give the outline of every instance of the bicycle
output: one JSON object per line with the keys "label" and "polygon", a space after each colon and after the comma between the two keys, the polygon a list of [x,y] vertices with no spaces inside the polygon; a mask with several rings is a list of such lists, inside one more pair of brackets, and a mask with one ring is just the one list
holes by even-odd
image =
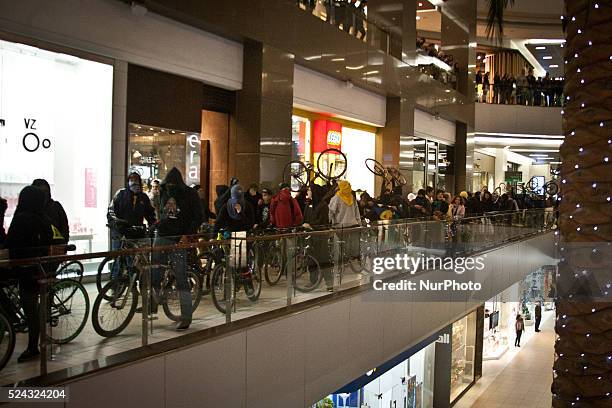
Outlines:
{"label": "bicycle", "polygon": [[[94,301],[92,312],[92,324],[96,333],[104,337],[112,337],[121,333],[130,323],[137,310],[139,293],[139,287],[142,271],[154,267],[163,268],[163,273],[159,292],[152,291],[152,303],[162,306],[165,314],[171,321],[181,321],[179,294],[175,274],[174,276],[172,261],[165,265],[148,265],[142,255],[138,254],[130,267],[120,269],[119,276],[110,280],[103,288]],[[187,273],[187,278],[191,294],[193,312],[197,307],[201,299],[201,288],[199,276],[190,269]]]}
{"label": "bicycle", "polygon": [[[51,334],[47,337],[52,344],[65,344],[76,338],[83,330],[89,316],[90,302],[86,289],[79,281],[69,278],[57,279],[58,274],[54,273],[50,278],[50,283],[47,294],[47,318],[46,322],[51,328]],[[15,330],[20,330],[25,327],[25,317],[21,305],[17,281],[6,281],[0,289],[4,292],[4,296],[8,301],[9,310],[5,310],[6,316]],[[67,245],[66,250],[71,251],[75,250],[75,245]]]}
{"label": "bicycle", "polygon": [[[246,295],[249,300],[253,302],[258,300],[261,294],[262,280],[261,271],[257,264],[255,257],[247,257],[248,252],[242,247],[247,245],[245,240],[237,240],[229,245],[220,245],[214,252],[215,266],[212,273],[211,292],[214,305],[219,312],[225,314],[228,300],[232,309],[235,305],[235,298],[239,290],[243,287]],[[227,262],[231,249],[230,245],[234,245],[238,241],[237,250],[234,257],[236,266],[230,267]],[[246,256],[246,266],[241,266],[243,256]],[[230,268],[232,273],[229,273]]]}
{"label": "bicycle", "polygon": [[[126,269],[131,269],[134,256],[132,255],[121,255],[114,257],[106,256],[98,266],[96,278],[96,286],[99,294],[101,292],[104,286],[103,277],[107,267],[107,265],[112,279],[113,269],[117,268],[117,273],[119,274]],[[132,236],[137,236],[146,237],[146,228],[143,226],[129,226],[126,221],[120,220],[113,221],[118,225],[123,225],[124,232]],[[119,250],[134,249],[139,247],[135,239],[127,238],[125,234],[121,236],[120,240]],[[141,252],[135,256],[139,256],[142,264],[146,262]],[[111,224],[107,224],[107,227],[111,228]]]}
{"label": "bicycle", "polygon": [[383,182],[381,188],[382,193],[390,191],[391,192],[395,191],[399,187],[404,186],[408,182],[397,168],[393,167],[386,167],[376,160],[371,158],[365,160],[366,168],[375,175],[382,178]]}
{"label": "bicycle", "polygon": [[[296,246],[297,250],[294,254],[293,258],[295,262],[294,281],[293,283],[296,290],[303,292],[310,292],[319,286],[323,277],[319,263],[315,257],[311,254],[312,250],[310,243],[312,237],[309,235],[300,235],[301,244]],[[249,253],[252,257],[259,256],[265,257],[261,262],[258,259],[256,264],[263,268],[265,281],[271,286],[275,286],[280,280],[283,275],[287,276],[287,269],[284,261],[282,244],[280,240],[269,241],[263,240],[256,240],[253,244]],[[297,232],[303,230],[302,228],[289,229],[292,232]]]}

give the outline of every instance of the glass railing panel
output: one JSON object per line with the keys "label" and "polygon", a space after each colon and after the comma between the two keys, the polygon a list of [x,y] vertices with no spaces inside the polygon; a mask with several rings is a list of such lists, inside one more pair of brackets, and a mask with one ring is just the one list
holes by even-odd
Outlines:
{"label": "glass railing panel", "polygon": [[[453,220],[418,219],[368,223],[360,227],[251,235],[231,235],[222,241],[211,235],[122,240],[116,251],[24,260],[0,261],[0,268],[6,270],[2,293],[3,316],[7,321],[0,346],[0,351],[8,351],[5,347],[13,332],[16,344],[0,376],[6,384],[112,356],[147,345],[225,324],[360,286],[369,286],[377,276],[376,259],[400,256],[417,257],[451,257],[491,249],[498,245],[554,228],[556,224],[556,212],[550,209],[504,212]],[[42,305],[37,326],[43,335],[33,343],[40,344],[41,355],[18,365],[17,358],[27,347],[28,339],[22,297],[29,299],[39,298]],[[40,280],[35,291],[20,293],[16,280],[23,271],[34,273]],[[79,265],[85,262],[99,265],[100,275],[84,276]],[[176,331],[181,321],[190,325]],[[408,271],[390,270],[391,275]]]}

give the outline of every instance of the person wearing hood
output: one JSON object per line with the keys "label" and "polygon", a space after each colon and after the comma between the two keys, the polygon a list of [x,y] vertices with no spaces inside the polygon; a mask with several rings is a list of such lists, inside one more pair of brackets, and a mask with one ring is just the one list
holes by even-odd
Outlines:
{"label": "person wearing hood", "polygon": [[[108,209],[107,216],[111,230],[111,237],[113,241],[117,241],[123,236],[130,238],[140,238],[144,237],[144,233],[135,233],[129,230],[129,227],[139,226],[143,226],[145,218],[149,226],[156,224],[156,218],[155,211],[148,196],[142,190],[142,181],[140,175],[135,172],[131,172],[127,179],[126,186],[117,191]],[[119,249],[119,242],[113,242],[113,250]]]}
{"label": "person wearing hood", "polygon": [[230,191],[231,195],[230,198],[217,214],[217,219],[214,228],[214,232],[218,233],[223,230],[229,232],[250,231],[255,223],[255,215],[254,210],[248,201],[245,200],[244,193],[240,184],[234,184]]}
{"label": "person wearing hood", "polygon": [[[45,214],[45,194],[42,189],[32,186],[27,186],[20,192],[16,210],[7,234],[6,247],[9,251],[10,259],[20,259],[40,257],[49,255],[49,247],[53,242],[53,227],[49,219]],[[29,265],[16,268],[19,282],[19,292],[28,330],[28,344],[26,350],[18,357],[18,362],[28,361],[37,358],[39,354],[38,344],[40,327],[39,316],[39,289],[38,278],[42,276],[42,272],[37,265]]]}
{"label": "person wearing hood", "polygon": [[304,225],[308,228],[327,228],[329,221],[328,215],[329,215],[328,203],[332,195],[328,193],[327,189],[324,187],[313,183],[309,188],[310,202],[306,205],[304,213]]}
{"label": "person wearing hood", "polygon": [[214,205],[216,214],[220,214],[219,213],[221,209],[227,202],[231,196],[231,189],[234,185],[239,184],[239,180],[235,177],[232,177],[230,181],[230,186],[224,185],[220,185],[216,186],[217,199],[215,201]]}
{"label": "person wearing hood", "polygon": [[49,183],[44,179],[35,179],[32,183],[32,185],[41,189],[45,195],[45,199],[44,212],[51,222],[60,232],[63,238],[63,243],[67,244],[69,240],[69,225],[66,213],[63,207],[59,202],[52,199]]}
{"label": "person wearing hood", "polygon": [[280,191],[273,197],[270,208],[271,222],[273,226],[280,229],[296,227],[302,224],[303,216],[298,201],[291,196],[291,192],[288,183],[280,183]]}
{"label": "person wearing hood", "polygon": [[331,198],[329,205],[329,219],[333,228],[338,228],[359,226],[361,223],[359,209],[351,188],[351,184],[345,180],[341,180],[338,184],[338,190],[335,195]]}
{"label": "person wearing hood", "polygon": [[[160,218],[157,229],[157,235],[154,241],[153,246],[162,246],[185,243],[189,240],[189,236],[197,233],[203,221],[203,214],[201,204],[197,192],[184,183],[182,173],[174,166],[167,174],[161,184],[160,191]],[[187,267],[186,263],[187,251],[183,249],[178,249],[170,252],[162,251],[154,251],[152,255],[154,265],[165,265],[171,261],[178,291],[181,313],[181,319],[176,326],[176,330],[186,330],[190,326],[193,312],[192,307],[191,289],[187,277]],[[152,286],[156,292],[160,290],[163,271],[161,267],[152,267]],[[156,314],[157,306],[154,297],[151,303],[152,312]]]}

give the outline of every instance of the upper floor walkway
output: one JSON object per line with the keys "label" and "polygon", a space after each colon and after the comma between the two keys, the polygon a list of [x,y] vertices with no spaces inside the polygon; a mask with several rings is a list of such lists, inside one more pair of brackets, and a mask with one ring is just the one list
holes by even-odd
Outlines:
{"label": "upper floor walkway", "polygon": [[[160,247],[141,242],[139,247],[111,252],[12,261],[13,266],[114,258],[118,264],[129,258],[141,284],[100,294],[95,283],[73,274],[72,280],[81,280],[84,290],[57,291],[58,278],[44,282],[52,299],[50,309],[40,308],[44,329],[40,360],[17,364],[15,354],[0,374],[4,383],[39,384],[70,383],[74,392],[68,405],[77,406],[102,384],[118,391],[97,397],[98,406],[127,406],[131,403],[163,406],[163,401],[197,400],[199,404],[221,406],[275,406],[280,400],[293,407],[310,403],[433,332],[459,316],[471,310],[542,265],[553,263],[552,228],[555,222],[553,211],[539,210],[466,218],[457,226],[456,239],[447,240],[448,224],[432,220],[403,220],[340,230],[327,230],[249,238],[235,237],[227,241],[201,241]],[[150,283],[160,253],[170,255],[164,277],[172,277],[176,253],[193,255],[200,254],[198,265],[188,264],[209,294],[199,294],[191,325],[186,332],[175,332],[172,319],[156,315],[136,313],[136,306],[143,303],[145,312],[154,298],[169,317],[179,314],[178,295],[169,283],[165,298],[152,297]],[[480,289],[445,291],[438,294],[376,290],[385,282],[401,282],[404,278],[443,282],[450,277],[460,283],[479,282]],[[434,259],[454,259],[483,256],[483,269],[466,271],[457,263],[454,270],[440,270]],[[414,273],[400,266],[391,266],[375,259],[404,257],[424,260]],[[245,274],[233,272],[243,255],[252,280],[246,285]],[[25,347],[27,334],[17,334],[16,355]],[[108,269],[101,262],[101,283],[108,285]],[[108,332],[125,320],[126,324],[116,333]],[[208,254],[220,252],[220,257],[208,258]],[[211,262],[212,271],[206,271],[205,262]],[[2,261],[0,268],[9,266],[9,261]],[[143,393],[130,392],[142,386]],[[228,278],[218,282],[216,275]],[[197,382],[199,397],[194,397]],[[75,338],[67,338],[76,329]],[[223,269],[227,274],[214,274]]]}

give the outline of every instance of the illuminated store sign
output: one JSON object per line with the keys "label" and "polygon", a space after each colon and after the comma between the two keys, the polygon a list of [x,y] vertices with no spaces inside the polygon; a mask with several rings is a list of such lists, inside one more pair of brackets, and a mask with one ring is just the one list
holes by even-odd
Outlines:
{"label": "illuminated store sign", "polygon": [[328,146],[338,147],[341,146],[342,137],[342,133],[339,131],[333,130],[329,130],[327,136],[327,142]]}

